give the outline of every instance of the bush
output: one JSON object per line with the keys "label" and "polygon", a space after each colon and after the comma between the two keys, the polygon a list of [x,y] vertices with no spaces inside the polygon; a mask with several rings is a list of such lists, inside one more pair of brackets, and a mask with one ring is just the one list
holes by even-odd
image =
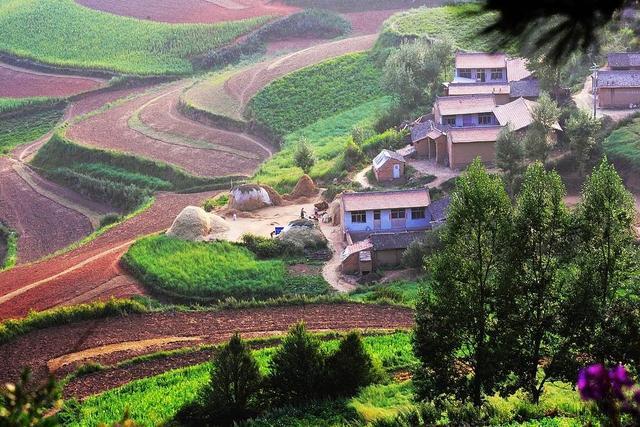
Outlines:
{"label": "bush", "polygon": [[353,140],[349,140],[349,141],[346,145],[343,156],[343,168],[348,171],[354,170],[362,165],[366,160],[365,154],[360,146],[356,145]]}
{"label": "bush", "polygon": [[325,385],[323,381],[325,370],[325,360],[320,348],[320,341],[309,334],[304,323],[298,323],[291,328],[270,362],[270,374],[267,380],[272,401],[277,405],[292,404],[299,404],[320,397]]}
{"label": "bush", "polygon": [[52,376],[47,382],[39,386],[30,383],[31,373],[29,369],[25,369],[18,382],[0,387],[0,425],[10,427],[53,427],[59,425],[57,418],[48,414],[54,409],[59,409],[61,395],[59,385]]}
{"label": "bush", "polygon": [[381,372],[376,372],[371,356],[365,350],[360,334],[356,332],[351,332],[341,340],[338,350],[327,358],[328,385],[329,384],[328,394],[332,396],[348,397],[354,395],[359,389],[372,383],[381,376]]}
{"label": "bush", "polygon": [[203,207],[206,212],[212,212],[215,208],[222,207],[227,205],[229,201],[229,195],[223,194],[214,198],[208,199],[204,203]]}
{"label": "bush", "polygon": [[404,266],[412,268],[423,268],[425,263],[425,258],[430,256],[443,248],[443,244],[441,240],[442,229],[438,227],[438,229],[427,231],[422,238],[412,241],[402,255],[402,262]]}
{"label": "bush", "polygon": [[119,222],[122,218],[123,217],[117,214],[107,214],[101,218],[99,228],[107,227],[108,226]]}
{"label": "bush", "polygon": [[404,131],[398,131],[394,129],[390,129],[366,139],[362,145],[362,150],[370,157],[375,157],[382,149],[386,149],[394,151],[405,146],[407,142],[406,138],[408,134]]}
{"label": "bush", "polygon": [[284,243],[278,239],[267,238],[247,233],[247,234],[242,235],[241,239],[244,246],[262,259],[276,258],[284,255],[287,251]]}

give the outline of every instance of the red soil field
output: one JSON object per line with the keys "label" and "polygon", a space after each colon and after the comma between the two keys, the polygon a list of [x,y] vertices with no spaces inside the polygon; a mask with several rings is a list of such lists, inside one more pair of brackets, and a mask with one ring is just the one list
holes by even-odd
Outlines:
{"label": "red soil field", "polygon": [[87,7],[123,16],[128,16],[142,19],[172,23],[212,23],[237,20],[261,16],[282,16],[290,14],[300,9],[285,5],[278,1],[262,0],[137,0],[133,1],[111,0],[76,0],[76,2]]}
{"label": "red soil field", "polygon": [[104,84],[104,80],[96,78],[50,74],[21,68],[2,63],[0,63],[0,97],[7,97],[16,98],[41,96],[46,97],[64,97],[92,90],[97,88]]}
{"label": "red soil field", "polygon": [[403,9],[399,10],[381,10],[357,12],[352,12],[343,14],[344,18],[350,22],[352,26],[353,34],[357,35],[376,34],[380,31],[384,22],[392,15],[403,10]]}
{"label": "red soil field", "polygon": [[[127,316],[85,321],[34,331],[0,347],[0,360],[5,361],[0,377],[1,382],[16,378],[23,366],[32,366],[36,375],[41,378],[48,373],[47,363],[51,360],[68,354],[119,343],[128,343],[127,348],[135,347],[136,341],[164,338],[196,338],[198,341],[184,341],[181,346],[191,346],[198,344],[225,342],[235,332],[240,332],[245,338],[283,333],[293,324],[302,320],[306,322],[309,329],[315,331],[363,329],[405,329],[413,326],[413,310],[398,307],[343,303],[236,310],[225,310],[214,312],[135,314]],[[98,352],[90,360],[105,364],[113,364],[134,356],[164,349],[163,344],[149,347],[141,347],[130,351],[126,349],[102,355]],[[95,392],[121,384],[108,382],[90,391]],[[59,370],[59,374],[68,371],[71,366]],[[86,359],[78,363],[87,363]]]}
{"label": "red soil field", "polygon": [[[0,158],[0,219],[19,233],[18,250],[18,262],[23,263],[32,261],[60,249],[85,236],[92,231],[91,223],[88,218],[77,212],[61,205],[39,194],[16,173],[12,167],[12,162],[6,158]],[[71,195],[71,191],[55,186],[62,194]]]}
{"label": "red soil field", "polygon": [[[136,238],[164,230],[169,227],[179,212],[188,205],[198,205],[207,198],[214,196],[216,192],[193,194],[159,194],[156,198],[156,203],[148,210],[113,229],[89,243],[70,252],[36,263],[22,266],[0,273],[0,320],[21,317],[27,314],[30,309],[41,310],[78,301],[102,300],[114,296],[123,297],[143,293],[133,280],[113,279],[123,275],[117,261]],[[95,291],[100,287],[100,293]],[[104,285],[110,282],[110,286]]]}
{"label": "red soil field", "polygon": [[[90,118],[71,127],[67,133],[68,137],[76,142],[100,148],[113,149],[161,161],[179,166],[192,173],[203,176],[222,176],[236,174],[243,174],[250,175],[260,163],[260,159],[253,159],[241,158],[234,154],[188,145],[181,145],[169,143],[148,137],[130,128],[128,124],[129,118],[139,109],[147,103],[160,95],[166,95],[170,99],[177,99],[185,82],[165,87],[162,93],[154,93],[143,96]],[[226,141],[230,145],[238,143],[236,136],[232,134],[224,135],[225,139],[215,139],[209,142],[216,144],[221,144]],[[176,128],[196,128],[195,124],[190,122],[185,124],[176,122]],[[202,135],[199,139],[205,139],[207,135]],[[176,129],[176,133],[180,133],[180,129]],[[243,140],[239,144],[246,145]],[[229,142],[229,138],[236,139]]]}

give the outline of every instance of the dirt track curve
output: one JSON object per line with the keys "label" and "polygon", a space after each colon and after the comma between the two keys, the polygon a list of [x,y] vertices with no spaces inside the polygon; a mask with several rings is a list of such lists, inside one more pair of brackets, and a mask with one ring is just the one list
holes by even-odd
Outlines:
{"label": "dirt track curve", "polygon": [[[284,332],[297,321],[305,321],[311,331],[336,331],[378,329],[407,329],[413,326],[413,310],[397,307],[345,303],[341,304],[296,306],[205,312],[140,314],[79,322],[68,325],[57,326],[30,333],[0,347],[0,360],[5,361],[0,372],[0,383],[15,378],[24,366],[32,367],[36,376],[41,379],[50,372],[55,372],[57,376],[63,376],[74,368],[90,361],[110,365],[141,355],[163,350],[224,342],[235,332],[240,332],[244,338],[276,335]],[[137,377],[135,368],[125,374],[113,372],[86,386],[93,393],[123,384]],[[157,370],[165,369],[159,360]],[[77,394],[86,395],[87,391],[77,390]],[[143,376],[150,373],[148,365]],[[184,365],[193,361],[185,358]]]}

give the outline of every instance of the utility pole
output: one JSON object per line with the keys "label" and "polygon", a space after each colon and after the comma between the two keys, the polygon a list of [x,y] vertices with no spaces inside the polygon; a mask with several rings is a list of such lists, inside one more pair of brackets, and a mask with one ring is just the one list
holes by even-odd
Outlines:
{"label": "utility pole", "polygon": [[598,79],[597,81],[598,75],[598,68],[597,64],[593,63],[592,67],[590,69],[592,72],[592,83],[593,105],[593,116],[594,120],[596,119],[597,111],[597,99]]}

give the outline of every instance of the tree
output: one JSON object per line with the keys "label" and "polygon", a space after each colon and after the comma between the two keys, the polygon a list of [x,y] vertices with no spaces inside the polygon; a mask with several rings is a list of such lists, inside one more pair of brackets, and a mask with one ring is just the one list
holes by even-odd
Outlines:
{"label": "tree", "polygon": [[453,55],[451,43],[446,42],[437,42],[433,43],[420,39],[410,43],[404,43],[390,54],[385,63],[382,81],[384,86],[397,95],[402,105],[413,106],[421,105],[434,96],[436,92],[440,87],[443,80],[443,73],[451,67]]}
{"label": "tree", "polygon": [[331,395],[344,397],[353,396],[359,389],[372,383],[376,376],[375,368],[372,359],[364,347],[360,334],[356,332],[351,332],[341,340],[338,350],[327,359],[328,384],[330,384],[330,391]]}
{"label": "tree", "polygon": [[209,405],[212,412],[216,414],[216,418],[225,419],[231,422],[249,416],[252,411],[253,400],[261,384],[262,378],[256,361],[249,348],[236,332],[214,358],[211,375],[209,395]]}
{"label": "tree", "polygon": [[308,333],[304,323],[298,323],[292,327],[273,357],[270,363],[270,375],[268,379],[270,390],[273,394],[274,404],[299,404],[318,397],[322,395],[325,364],[324,357],[320,349],[320,342]]}
{"label": "tree", "polygon": [[505,233],[508,227],[511,207],[510,201],[500,178],[488,174],[478,158],[458,180],[456,189],[452,195],[443,240],[445,247],[443,251],[431,258],[433,281],[431,292],[423,295],[417,305],[414,344],[414,352],[422,364],[417,374],[416,387],[418,396],[422,398],[432,398],[443,393],[457,392],[462,398],[471,397],[475,405],[481,405],[483,392],[491,392],[494,385],[493,354],[494,348],[497,280],[499,261],[504,250]]}
{"label": "tree", "polygon": [[519,375],[518,386],[524,387],[530,394],[533,401],[537,403],[550,373],[547,369],[539,376],[541,359],[553,364],[556,354],[564,349],[562,339],[559,335],[559,326],[563,320],[561,303],[566,293],[562,272],[567,263],[570,243],[568,238],[569,212],[563,201],[565,189],[560,176],[555,172],[546,172],[542,163],[534,163],[528,167],[514,208],[513,223],[507,248],[509,255],[503,265],[498,302],[498,318],[501,323],[500,333],[503,340],[501,345],[509,347],[501,354],[506,356],[507,371],[513,371]]}
{"label": "tree", "polygon": [[294,153],[294,164],[302,169],[305,174],[308,174],[315,163],[315,158],[312,150],[307,140],[303,138],[299,142]]}
{"label": "tree", "polygon": [[555,138],[552,137],[553,127],[557,122],[560,115],[560,110],[555,102],[546,93],[542,93],[532,113],[533,119],[533,123],[530,125],[525,138],[525,148],[527,156],[530,160],[537,161],[546,162],[551,148],[555,143]]}
{"label": "tree", "polygon": [[638,252],[634,245],[635,235],[633,228],[635,213],[633,196],[624,188],[622,181],[615,169],[605,158],[586,180],[582,193],[582,199],[575,212],[575,220],[578,236],[576,264],[579,268],[572,292],[574,296],[566,317],[571,319],[570,333],[574,341],[577,354],[590,355],[593,363],[614,363],[640,362],[640,332],[639,305],[637,301],[640,289],[635,276],[638,270]]}
{"label": "tree", "polygon": [[56,426],[60,424],[55,416],[46,416],[54,409],[59,409],[62,403],[59,385],[52,376],[45,384],[38,386],[30,385],[31,373],[29,369],[25,369],[22,373],[20,379],[14,384],[8,384],[0,388],[0,427],[41,427]]}
{"label": "tree", "polygon": [[511,196],[515,195],[516,189],[524,168],[524,148],[521,140],[516,133],[511,130],[508,125],[500,133],[496,142],[496,165],[504,172],[504,176],[508,192]]}
{"label": "tree", "polygon": [[601,124],[600,120],[595,119],[588,113],[582,110],[577,110],[570,115],[566,125],[566,133],[570,143],[571,148],[578,164],[578,169],[580,176],[584,176],[587,166],[589,162],[591,153],[597,142],[597,136],[601,128]]}

